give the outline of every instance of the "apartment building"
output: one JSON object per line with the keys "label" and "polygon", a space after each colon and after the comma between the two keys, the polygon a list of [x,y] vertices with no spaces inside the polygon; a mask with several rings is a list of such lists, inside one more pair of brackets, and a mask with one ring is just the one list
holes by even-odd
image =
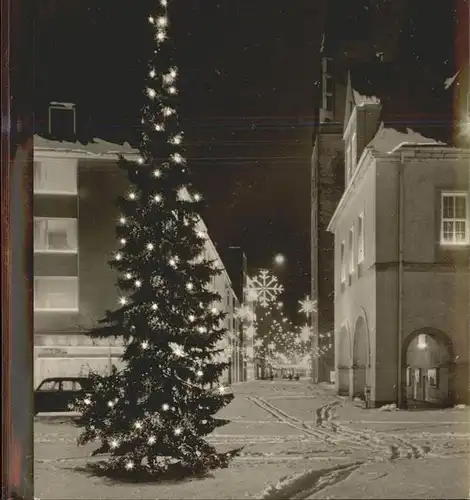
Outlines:
{"label": "apartment building", "polygon": [[[137,160],[139,153],[127,144],[117,145],[96,139],[88,143],[55,141],[36,135],[34,139],[34,303],[35,385],[45,378],[52,376],[77,376],[88,372],[90,368],[105,373],[118,363],[123,347],[119,339],[91,339],[84,334],[103,317],[106,310],[115,308],[118,295],[115,272],[108,266],[108,261],[116,246],[115,226],[118,216],[116,200],[127,188],[127,180],[117,164],[118,154],[131,161]],[[231,367],[223,378],[228,382],[240,381],[243,374],[240,368],[240,326],[234,312],[239,303],[227,273],[211,239],[206,237],[206,255],[217,262],[223,273],[214,278],[213,288],[221,295],[223,311],[227,313],[226,322],[228,334],[223,344],[225,359],[231,362]],[[68,116],[70,128],[75,129],[74,106],[56,103],[52,105],[61,108],[61,125]],[[201,219],[200,229],[207,233],[207,229]]]}

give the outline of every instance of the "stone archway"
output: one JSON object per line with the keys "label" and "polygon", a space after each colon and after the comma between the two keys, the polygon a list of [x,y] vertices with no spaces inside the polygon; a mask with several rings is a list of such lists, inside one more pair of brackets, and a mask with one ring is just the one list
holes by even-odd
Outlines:
{"label": "stone archway", "polygon": [[454,402],[453,378],[454,372],[454,349],[450,337],[440,330],[428,328],[413,331],[405,340],[403,347],[403,387],[408,407],[451,406]]}
{"label": "stone archway", "polygon": [[369,343],[367,325],[363,317],[361,316],[357,319],[354,331],[353,351],[352,396],[355,397],[365,398],[365,392],[367,381],[367,371],[369,363]]}
{"label": "stone archway", "polygon": [[341,395],[349,395],[350,390],[349,383],[351,360],[350,345],[349,332],[347,327],[343,326],[338,334],[337,343],[337,351],[336,355],[337,363],[337,392]]}

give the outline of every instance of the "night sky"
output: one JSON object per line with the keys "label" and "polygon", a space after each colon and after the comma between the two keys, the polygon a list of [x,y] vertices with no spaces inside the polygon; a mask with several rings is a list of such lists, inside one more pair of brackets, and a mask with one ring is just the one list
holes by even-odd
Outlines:
{"label": "night sky", "polygon": [[[287,291],[283,299],[288,309],[296,311],[296,301],[308,294],[310,277],[309,190],[314,104],[319,58],[323,10],[322,2],[309,0],[281,1],[173,0],[170,12],[180,74],[181,120],[196,185],[202,190],[208,205],[203,217],[218,248],[242,246],[247,256],[249,268],[272,267],[274,255],[279,252],[286,256],[286,265],[276,270]],[[74,0],[61,1],[41,0],[35,38],[36,76],[36,110],[39,123],[49,100],[76,102],[80,125],[93,131],[92,135],[116,142],[137,140],[144,72],[151,47],[147,18],[155,1],[130,2]]]}
{"label": "night sky", "polygon": [[[213,240],[221,250],[228,246],[242,246],[247,256],[249,268],[272,267],[274,254],[279,253],[286,255],[286,265],[276,271],[286,289],[283,299],[294,323],[300,321],[296,303],[310,290],[310,162],[315,109],[319,95],[320,43],[328,2],[338,21],[336,37],[355,34],[373,43],[399,35],[400,67],[406,68],[398,75],[416,85],[413,95],[422,95],[422,88],[441,87],[444,76],[452,76],[449,49],[452,45],[452,35],[443,20],[444,4],[452,6],[448,0],[293,0],[171,0],[170,19],[180,74],[180,118],[188,147],[187,156],[195,176],[195,183],[205,196],[208,206],[203,216]],[[147,19],[156,0],[123,1],[109,0],[41,0],[35,27],[35,97],[36,119],[39,129],[49,100],[76,102],[80,131],[109,141],[138,143],[143,84],[149,53],[153,48]]]}

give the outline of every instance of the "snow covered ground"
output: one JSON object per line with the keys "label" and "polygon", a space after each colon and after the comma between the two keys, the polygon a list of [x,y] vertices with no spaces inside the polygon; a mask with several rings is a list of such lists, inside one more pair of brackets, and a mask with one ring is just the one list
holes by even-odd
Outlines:
{"label": "snow covered ground", "polygon": [[36,496],[42,499],[71,499],[166,498],[170,499],[257,498],[468,498],[470,415],[468,408],[437,411],[382,411],[357,408],[344,398],[337,397],[330,386],[310,387],[307,381],[255,381],[233,387],[236,396],[233,402],[221,411],[220,416],[231,420],[230,424],[216,430],[210,439],[220,450],[245,445],[242,455],[234,460],[228,469],[215,471],[209,477],[176,483],[124,484],[90,476],[82,469],[93,447],[78,448],[74,443],[78,432],[69,424],[51,420],[38,419],[35,424],[35,474]]}

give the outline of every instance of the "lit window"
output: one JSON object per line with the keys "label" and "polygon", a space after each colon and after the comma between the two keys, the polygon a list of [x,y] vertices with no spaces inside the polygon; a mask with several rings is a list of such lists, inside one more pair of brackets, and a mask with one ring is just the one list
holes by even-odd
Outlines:
{"label": "lit window", "polygon": [[358,255],[358,263],[362,263],[364,260],[364,249],[365,245],[364,236],[364,218],[363,214],[361,214],[358,219],[358,232],[357,236],[358,242],[358,247],[357,251]]}
{"label": "lit window", "polygon": [[35,217],[34,220],[34,252],[65,252],[76,253],[78,248],[77,241],[77,219],[71,218],[59,218],[53,219]]}
{"label": "lit window", "polygon": [[346,282],[346,272],[345,251],[345,246],[344,242],[342,242],[340,248],[340,276],[341,282],[342,284]]}
{"label": "lit window", "polygon": [[46,161],[34,161],[34,193],[61,194],[68,194],[77,195],[77,162],[63,159],[49,159]]}
{"label": "lit window", "polygon": [[469,244],[468,213],[468,193],[442,193],[441,200],[441,244],[446,245],[464,245]]}
{"label": "lit window", "polygon": [[62,276],[54,277],[46,277],[43,276],[34,278],[34,311],[78,311],[78,277],[66,277]]}
{"label": "lit window", "polygon": [[349,273],[350,277],[354,272],[355,268],[354,245],[354,231],[352,227],[349,232],[348,241],[349,266]]}
{"label": "lit window", "polygon": [[427,346],[427,342],[426,335],[424,334],[419,334],[418,337],[417,345],[419,349],[425,349]]}

